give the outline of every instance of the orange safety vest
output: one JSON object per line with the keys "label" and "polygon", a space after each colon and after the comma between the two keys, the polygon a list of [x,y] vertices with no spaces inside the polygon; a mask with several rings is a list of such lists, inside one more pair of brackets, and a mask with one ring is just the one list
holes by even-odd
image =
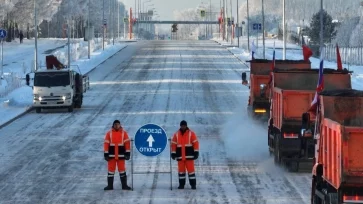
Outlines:
{"label": "orange safety vest", "polygon": [[104,152],[109,154],[109,157],[118,160],[124,160],[125,154],[126,152],[130,152],[130,140],[128,135],[127,132],[122,129],[118,131],[117,131],[113,129],[109,131],[106,134],[104,141]]}
{"label": "orange safety vest", "polygon": [[173,136],[171,144],[172,152],[172,153],[176,153],[176,159],[177,161],[186,160],[193,160],[194,158],[194,153],[195,151],[199,151],[199,143],[196,135],[192,130],[188,129],[187,129],[185,133],[183,135],[179,129]]}

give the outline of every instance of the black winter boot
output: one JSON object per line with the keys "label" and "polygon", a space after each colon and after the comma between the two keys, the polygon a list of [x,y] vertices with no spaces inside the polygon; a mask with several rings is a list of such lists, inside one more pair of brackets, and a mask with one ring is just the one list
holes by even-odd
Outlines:
{"label": "black winter boot", "polygon": [[185,179],[186,175],[185,173],[179,173],[179,184],[178,189],[184,189],[184,188],[186,181],[186,177]]}
{"label": "black winter boot", "polygon": [[121,177],[120,175],[121,185],[122,183],[122,190],[132,190],[131,187],[130,188],[127,184],[127,176],[125,175]]}
{"label": "black winter boot", "polygon": [[188,175],[189,179],[189,183],[190,183],[192,189],[195,190],[196,188],[196,178],[195,173],[190,174]]}
{"label": "black winter boot", "polygon": [[196,179],[190,179],[189,181],[192,189],[195,190],[196,188]]}
{"label": "black winter boot", "polygon": [[106,190],[113,190],[113,185],[114,179],[113,175],[112,177],[109,177],[111,176],[107,177],[108,185],[103,189]]}

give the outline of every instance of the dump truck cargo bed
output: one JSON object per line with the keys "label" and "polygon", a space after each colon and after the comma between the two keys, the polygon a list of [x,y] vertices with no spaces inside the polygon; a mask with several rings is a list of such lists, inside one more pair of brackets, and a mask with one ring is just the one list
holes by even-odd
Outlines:
{"label": "dump truck cargo bed", "polygon": [[317,143],[316,154],[315,152],[316,163],[313,169],[312,194],[312,200],[316,203],[330,203],[334,204],[347,203],[363,203],[363,110],[363,91],[350,90],[341,90],[325,91],[320,94],[320,111],[317,118],[321,118],[321,121],[317,121],[318,131],[315,136]]}

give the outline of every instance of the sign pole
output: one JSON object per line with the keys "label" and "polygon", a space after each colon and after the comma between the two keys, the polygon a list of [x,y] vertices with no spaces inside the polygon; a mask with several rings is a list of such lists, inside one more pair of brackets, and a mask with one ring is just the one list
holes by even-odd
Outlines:
{"label": "sign pole", "polygon": [[1,42],[1,72],[0,81],[0,85],[2,85],[3,73],[3,40],[4,39],[0,38]]}
{"label": "sign pole", "polygon": [[134,153],[133,148],[134,139],[131,139],[131,186],[132,192],[134,188],[133,187],[133,180],[134,170],[133,161],[133,157]]}
{"label": "sign pole", "polygon": [[170,155],[169,153],[170,157],[170,188],[172,191],[172,162],[171,155],[172,151],[171,146],[171,139],[169,138],[168,140],[170,144]]}

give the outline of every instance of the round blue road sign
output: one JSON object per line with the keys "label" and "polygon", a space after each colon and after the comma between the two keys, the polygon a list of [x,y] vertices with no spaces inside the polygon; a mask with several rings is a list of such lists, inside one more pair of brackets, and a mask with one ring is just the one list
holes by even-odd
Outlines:
{"label": "round blue road sign", "polygon": [[135,135],[135,145],[138,151],[142,154],[146,156],[156,156],[162,153],[166,147],[167,143],[167,136],[164,130],[164,129],[157,125],[153,124],[147,124],[138,129],[138,130]]}
{"label": "round blue road sign", "polygon": [[5,30],[1,28],[0,29],[0,39],[4,38],[8,35],[7,34],[6,30]]}

